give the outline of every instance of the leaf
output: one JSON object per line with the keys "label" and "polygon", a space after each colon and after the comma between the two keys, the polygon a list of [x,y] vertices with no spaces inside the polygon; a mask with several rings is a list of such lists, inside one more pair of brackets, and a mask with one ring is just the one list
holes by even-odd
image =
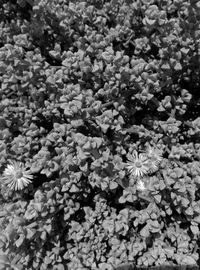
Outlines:
{"label": "leaf", "polygon": [[108,63],[110,63],[112,61],[113,57],[109,52],[103,52],[101,55],[104,61]]}
{"label": "leaf", "polygon": [[107,190],[108,188],[108,184],[105,180],[103,183],[102,181],[100,185],[102,190]]}
{"label": "leaf", "polygon": [[74,184],[73,183],[69,191],[73,193],[74,192],[75,193],[80,191],[78,187]]}
{"label": "leaf", "polygon": [[126,201],[130,202],[134,202],[136,198],[136,196],[134,196],[134,195],[130,193],[130,194],[127,196]]}
{"label": "leaf", "polygon": [[16,240],[15,243],[16,246],[19,247],[23,244],[25,237],[25,235],[20,235],[19,239]]}
{"label": "leaf", "polygon": [[156,203],[160,203],[161,201],[162,196],[159,194],[158,194],[154,196],[154,198],[156,202]]}
{"label": "leaf", "polygon": [[1,233],[0,231],[0,241],[4,243],[7,243],[8,240],[6,236],[3,231],[3,229]]}
{"label": "leaf", "polygon": [[65,270],[64,265],[62,264],[57,264],[59,265],[54,265],[53,268],[53,270]]}
{"label": "leaf", "polygon": [[49,55],[54,58],[59,60],[60,58],[60,52],[59,52],[52,50],[50,52],[49,50]]}
{"label": "leaf", "polygon": [[193,266],[191,265],[196,265],[197,263],[193,257],[191,256],[184,256],[181,261],[181,264],[184,265],[188,265]]}
{"label": "leaf", "polygon": [[188,215],[192,216],[194,214],[193,209],[192,207],[188,207],[185,211],[185,214]]}
{"label": "leaf", "polygon": [[190,228],[192,232],[194,235],[198,235],[199,234],[199,230],[198,225],[190,225]]}
{"label": "leaf", "polygon": [[123,203],[122,204],[126,202],[126,198],[123,196],[122,195],[119,199],[119,203]]}
{"label": "leaf", "polygon": [[151,219],[150,224],[151,228],[151,232],[155,233],[160,231],[161,227],[160,229],[160,225],[158,221],[157,220],[153,220],[153,222]]}
{"label": "leaf", "polygon": [[71,65],[68,58],[67,58],[63,61],[62,62],[62,66],[64,66],[68,68],[71,66]]}
{"label": "leaf", "polygon": [[174,172],[175,172],[178,178],[180,178],[183,174],[184,172],[182,168],[174,168]]}
{"label": "leaf", "polygon": [[187,90],[183,89],[181,92],[182,100],[187,103],[190,102],[190,101],[192,97],[192,96]]}
{"label": "leaf", "polygon": [[174,67],[175,70],[178,71],[182,70],[182,65],[181,64],[177,62],[175,66]]}
{"label": "leaf", "polygon": [[26,226],[29,228],[33,228],[38,226],[38,224],[35,220],[35,222],[31,223],[28,225]]}
{"label": "leaf", "polygon": [[116,182],[112,181],[111,181],[109,186],[111,190],[113,190],[117,188],[118,186],[118,184]]}
{"label": "leaf", "polygon": [[52,225],[50,223],[49,225],[45,225],[44,228],[47,232],[47,233],[51,234],[50,233],[52,229]]}
{"label": "leaf", "polygon": [[31,239],[35,234],[35,231],[32,230],[28,228],[26,230],[27,235],[26,233],[26,235],[27,239]]}
{"label": "leaf", "polygon": [[40,236],[41,239],[45,241],[47,237],[47,232],[46,231],[42,231],[41,235]]}
{"label": "leaf", "polygon": [[200,216],[199,215],[195,217],[194,216],[193,221],[195,221],[195,222],[200,224]]}
{"label": "leaf", "polygon": [[9,262],[7,255],[3,254],[1,255],[0,256],[0,270],[5,270],[5,265],[10,263]]}
{"label": "leaf", "polygon": [[26,205],[27,207],[27,202],[25,201],[20,201],[19,204],[20,202],[20,207],[23,209],[25,209]]}
{"label": "leaf", "polygon": [[97,73],[101,70],[99,65],[96,63],[94,63],[92,71],[93,73]]}
{"label": "leaf", "polygon": [[181,200],[182,205],[186,208],[187,208],[190,203],[190,201],[186,198],[182,197]]}
{"label": "leaf", "polygon": [[34,207],[37,211],[41,212],[43,207],[41,206],[43,206],[41,202],[36,202],[34,203]]}
{"label": "leaf", "polygon": [[179,50],[185,55],[187,55],[190,49],[184,47]]}
{"label": "leaf", "polygon": [[166,63],[162,65],[161,68],[161,69],[166,70],[170,70],[171,68],[168,63]]}
{"label": "leaf", "polygon": [[142,229],[140,232],[140,234],[141,236],[146,238],[149,237],[150,233],[149,230],[149,226],[147,225],[143,228]]}
{"label": "leaf", "polygon": [[167,248],[164,248],[165,253],[167,257],[168,258],[172,258],[174,253],[174,248],[170,247],[165,247]]}
{"label": "leaf", "polygon": [[103,224],[102,225],[105,231],[108,231],[110,233],[114,233],[114,221],[112,220],[107,220],[103,221]]}
{"label": "leaf", "polygon": [[12,270],[23,270],[24,266],[25,265],[19,264],[15,264],[13,265],[12,266]]}
{"label": "leaf", "polygon": [[99,124],[99,126],[100,126],[103,133],[106,133],[110,125],[106,124]]}
{"label": "leaf", "polygon": [[34,206],[29,206],[26,212],[25,211],[25,216],[24,217],[28,220],[30,220],[34,218],[38,217],[38,213],[37,212],[33,207]]}
{"label": "leaf", "polygon": [[72,135],[72,137],[77,144],[81,146],[85,144],[87,142],[88,138],[84,135],[80,133],[75,133],[77,134]]}
{"label": "leaf", "polygon": [[45,256],[44,261],[44,263],[48,265],[49,264],[53,261],[52,260],[49,256]]}
{"label": "leaf", "polygon": [[12,265],[15,264],[20,261],[21,257],[20,254],[16,254],[14,258],[12,259],[11,263]]}
{"label": "leaf", "polygon": [[156,22],[156,20],[148,19],[150,18],[145,17],[145,19],[143,19],[143,23],[148,26],[153,26]]}
{"label": "leaf", "polygon": [[116,222],[115,225],[115,232],[117,233],[125,236],[128,230],[128,225],[124,224],[120,221],[118,222]]}
{"label": "leaf", "polygon": [[90,141],[87,141],[83,146],[82,148],[86,150],[90,150],[91,149],[91,145]]}
{"label": "leaf", "polygon": [[[100,263],[99,265],[98,263],[99,269],[104,270],[113,270],[113,266],[111,264],[105,263]],[[118,270],[118,268],[114,268],[117,270]]]}

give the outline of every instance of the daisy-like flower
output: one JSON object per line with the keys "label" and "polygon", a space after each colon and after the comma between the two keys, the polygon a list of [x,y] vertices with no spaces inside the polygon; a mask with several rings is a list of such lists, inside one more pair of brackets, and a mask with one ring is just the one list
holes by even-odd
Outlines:
{"label": "daisy-like flower", "polygon": [[33,177],[31,174],[30,170],[27,170],[23,163],[14,161],[10,161],[10,164],[8,165],[7,166],[3,173],[3,177],[2,178],[4,182],[10,189],[15,190],[20,190],[25,189],[23,188],[29,185],[29,184],[33,178]]}
{"label": "daisy-like flower", "polygon": [[146,174],[147,174],[149,170],[149,166],[147,156],[143,154],[138,154],[134,149],[133,154],[131,157],[128,157],[127,168],[131,175],[135,177],[142,177]]}

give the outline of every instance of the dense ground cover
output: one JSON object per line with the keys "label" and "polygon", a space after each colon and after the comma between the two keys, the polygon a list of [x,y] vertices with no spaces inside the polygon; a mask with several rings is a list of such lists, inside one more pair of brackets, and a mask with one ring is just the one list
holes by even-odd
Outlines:
{"label": "dense ground cover", "polygon": [[110,270],[120,265],[154,266],[165,265],[197,265],[199,258],[198,246],[200,217],[200,84],[199,52],[200,48],[200,2],[193,0],[140,0],[136,1],[124,0],[107,1],[93,0],[83,1],[53,0],[2,0],[0,7],[0,147],[1,199],[0,269],[38,269],[45,270],[106,269]]}

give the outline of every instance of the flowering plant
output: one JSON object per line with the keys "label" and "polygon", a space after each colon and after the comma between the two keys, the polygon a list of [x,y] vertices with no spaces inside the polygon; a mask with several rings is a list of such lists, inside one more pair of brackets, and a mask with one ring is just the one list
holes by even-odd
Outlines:
{"label": "flowering plant", "polygon": [[149,146],[148,147],[143,153],[137,154],[139,153],[135,150],[134,150],[132,155],[128,155],[128,161],[126,167],[129,172],[131,177],[133,177],[133,179],[136,179],[137,185],[137,189],[142,190],[146,190],[145,183],[142,178],[146,175],[150,173],[150,174],[155,172],[158,170],[160,162],[162,161],[162,156],[160,151]]}
{"label": "flowering plant", "polygon": [[3,184],[8,185],[6,186],[12,190],[16,190],[15,191],[24,189],[27,186],[32,182],[33,176],[32,174],[31,176],[31,171],[27,169],[23,163],[22,162],[10,161],[3,173],[3,176],[1,180]]}
{"label": "flowering plant", "polygon": [[[10,261],[13,269],[41,270],[88,269],[113,269],[118,265],[144,265],[148,267],[164,264],[194,263],[198,261],[197,244],[200,220],[200,167],[200,140],[199,63],[198,52],[200,36],[200,1],[192,0],[157,1],[153,0],[132,1],[128,0],[100,1],[96,0],[79,1],[65,0],[23,0],[13,1],[1,0],[0,11],[0,171],[2,175],[0,184],[0,250],[5,253],[0,259],[0,268],[7,267]],[[30,169],[25,164],[30,164]]]}

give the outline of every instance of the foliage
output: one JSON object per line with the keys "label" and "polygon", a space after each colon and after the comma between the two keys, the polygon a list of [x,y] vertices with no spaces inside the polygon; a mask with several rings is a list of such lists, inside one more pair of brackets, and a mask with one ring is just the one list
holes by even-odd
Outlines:
{"label": "foliage", "polygon": [[[0,9],[0,172],[1,176],[0,191],[0,228],[0,268],[18,269],[60,269],[108,269],[138,267],[148,267],[164,265],[197,264],[199,259],[197,243],[200,226],[200,141],[199,74],[200,6],[197,0],[164,1],[151,0],[133,1],[126,0],[106,1],[31,0],[9,1],[3,0]],[[3,176],[10,160],[14,160],[29,169],[32,182],[21,190],[13,190],[6,186]],[[140,158],[144,161],[145,171],[138,173],[138,169]],[[137,183],[137,176],[142,176],[142,182]]]}

